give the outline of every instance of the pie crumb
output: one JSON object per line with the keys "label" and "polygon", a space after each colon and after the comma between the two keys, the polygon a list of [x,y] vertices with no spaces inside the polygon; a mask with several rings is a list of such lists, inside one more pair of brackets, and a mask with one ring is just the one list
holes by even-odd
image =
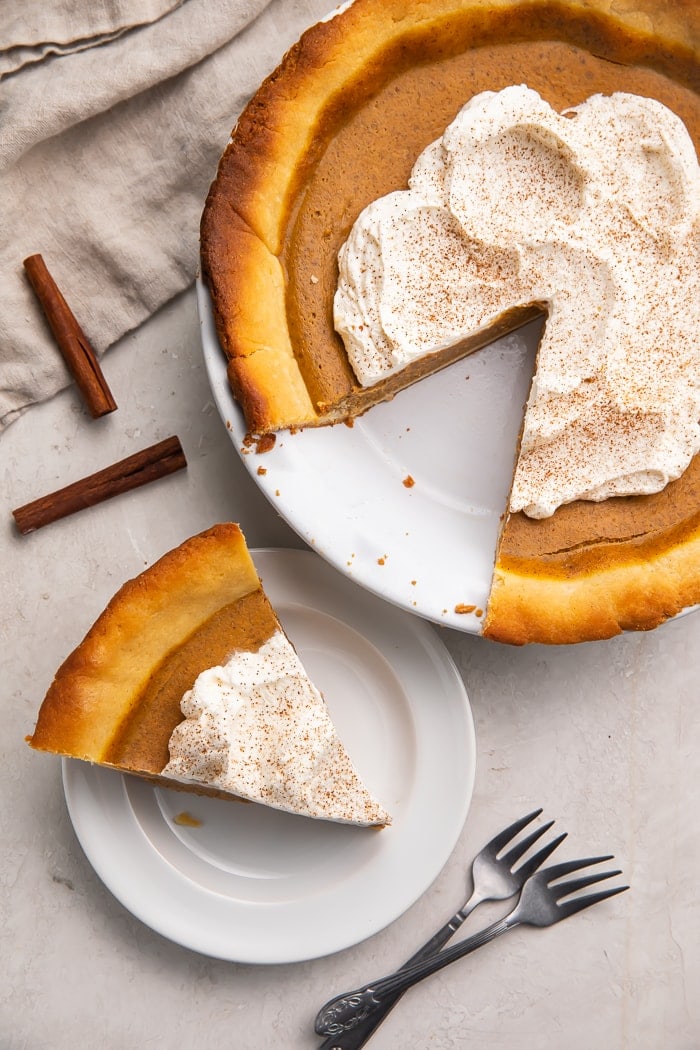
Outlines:
{"label": "pie crumb", "polygon": [[276,434],[264,434],[255,441],[255,451],[259,454],[263,454],[270,451],[274,446],[276,442]]}

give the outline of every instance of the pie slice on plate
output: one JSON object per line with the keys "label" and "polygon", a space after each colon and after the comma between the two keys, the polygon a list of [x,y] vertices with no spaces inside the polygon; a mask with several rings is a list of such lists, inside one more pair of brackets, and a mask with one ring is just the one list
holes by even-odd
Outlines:
{"label": "pie slice on plate", "polygon": [[222,523],[180,545],[119,590],[83,640],[58,671],[42,705],[30,743],[33,748],[80,759],[153,780],[162,785],[221,797],[258,802],[301,815],[361,825],[387,825],[391,819],[362,783],[335,730],[323,698],[309,679],[265,594],[239,527]]}
{"label": "pie slice on plate", "polygon": [[[700,15],[681,0],[646,0],[614,10],[607,0],[515,3],[439,0],[406,5],[402,0],[357,0],[307,32],[258,91],[242,115],[221,160],[202,218],[202,269],[211,293],[219,340],[227,358],[229,380],[252,435],[350,420],[460,356],[473,352],[544,310],[542,301],[521,302],[494,314],[490,323],[368,385],[361,385],[333,321],[340,252],[363,210],[383,195],[405,190],[416,159],[438,139],[464,105],[478,95],[526,84],[560,115],[596,96],[623,93],[660,102],[683,122],[697,150],[700,139]],[[658,492],[613,495],[598,502],[577,497],[541,520],[506,506],[483,630],[486,637],[511,643],[568,643],[609,637],[623,630],[649,629],[700,601],[700,458],[696,453],[682,474]]]}

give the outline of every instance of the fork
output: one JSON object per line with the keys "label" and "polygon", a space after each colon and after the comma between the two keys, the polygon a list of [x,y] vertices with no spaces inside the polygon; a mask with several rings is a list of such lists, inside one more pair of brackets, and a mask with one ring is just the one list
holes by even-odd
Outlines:
{"label": "fork", "polygon": [[[472,893],[462,906],[403,966],[404,970],[433,955],[445,944],[478,905],[489,900],[505,900],[515,895],[522,887],[524,883],[548,858],[565,837],[566,833],[560,835],[516,869],[515,866],[540,837],[552,827],[555,821],[550,821],[534,830],[504,853],[506,849],[526,827],[543,812],[540,808],[515,821],[486,844],[472,862]],[[402,995],[402,991],[386,998],[364,1019],[358,1018],[355,1025],[343,1032],[333,1032],[334,1037],[325,1041],[318,1050],[359,1050],[382,1022]]]}
{"label": "fork", "polygon": [[537,871],[525,882],[518,902],[508,915],[473,936],[422,961],[349,993],[335,997],[323,1006],[316,1017],[315,1030],[319,1035],[335,1035],[346,1031],[381,1007],[388,997],[402,993],[415,984],[453,962],[519,925],[547,927],[601,901],[627,890],[628,886],[613,887],[580,897],[570,897],[575,893],[596,883],[621,874],[619,870],[589,874],[563,882],[558,881],[576,871],[612,859],[612,855],[565,862]]}

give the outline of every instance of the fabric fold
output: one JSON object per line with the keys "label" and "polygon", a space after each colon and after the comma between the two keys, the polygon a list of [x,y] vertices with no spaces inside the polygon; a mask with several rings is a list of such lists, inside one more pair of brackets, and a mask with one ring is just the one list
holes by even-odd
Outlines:
{"label": "fabric fold", "polygon": [[17,10],[5,19],[0,46],[0,78],[18,71],[28,65],[42,61],[53,55],[63,55],[99,46],[136,27],[154,22],[188,0],[113,0],[89,5],[80,0],[65,0],[61,3],[48,4],[43,0],[24,0]]}

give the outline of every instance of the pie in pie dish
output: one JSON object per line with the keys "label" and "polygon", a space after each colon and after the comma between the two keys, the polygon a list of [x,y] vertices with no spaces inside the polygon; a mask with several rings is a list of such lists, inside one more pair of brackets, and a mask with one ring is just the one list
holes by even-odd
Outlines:
{"label": "pie in pie dish", "polygon": [[[659,101],[682,120],[696,146],[700,139],[700,20],[681,3],[637,3],[635,11],[611,14],[607,2],[511,3],[439,0],[418,4],[357,0],[336,16],[310,30],[263,85],[241,117],[210,192],[202,219],[202,265],[211,293],[220,342],[228,358],[228,375],[252,434],[349,420],[421,378],[542,312],[542,301],[521,302],[502,310],[465,337],[363,387],[335,328],[333,307],[338,285],[338,257],[363,211],[380,198],[406,188],[415,160],[435,142],[469,99],[524,83],[560,115],[596,96],[626,95]],[[509,507],[505,511],[483,634],[500,641],[562,643],[608,637],[625,629],[650,629],[700,599],[700,463],[696,454],[680,474],[658,491],[608,496],[598,501],[576,497],[541,519]]]}
{"label": "pie in pie dish", "polygon": [[182,544],[121,588],[80,644],[59,669],[41,707],[31,743],[33,748],[95,763],[152,780],[160,785],[220,797],[257,802],[300,815],[365,826],[390,824],[390,816],[365,788],[336,732],[324,700],[309,679],[264,592],[239,527],[222,523]]}

